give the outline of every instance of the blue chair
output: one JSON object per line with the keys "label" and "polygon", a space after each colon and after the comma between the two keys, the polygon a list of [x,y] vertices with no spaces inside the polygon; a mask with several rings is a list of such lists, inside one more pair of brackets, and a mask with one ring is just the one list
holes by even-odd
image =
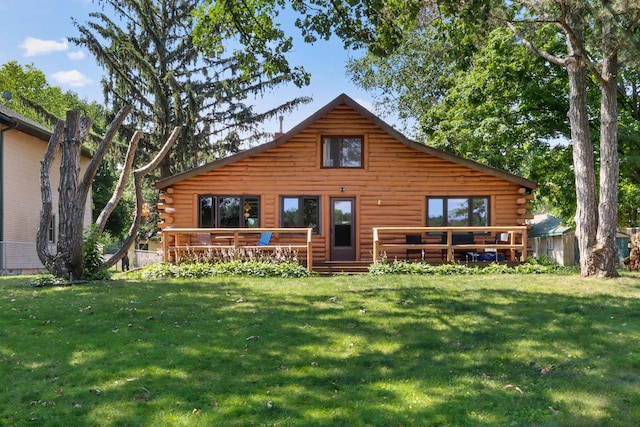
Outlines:
{"label": "blue chair", "polygon": [[272,236],[272,232],[262,232],[259,240],[256,246],[268,246],[270,242]]}

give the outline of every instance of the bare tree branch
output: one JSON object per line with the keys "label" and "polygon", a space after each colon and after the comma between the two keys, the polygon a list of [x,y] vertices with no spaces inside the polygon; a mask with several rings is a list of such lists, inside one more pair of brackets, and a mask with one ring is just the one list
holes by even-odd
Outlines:
{"label": "bare tree branch", "polygon": [[134,171],[134,183],[136,199],[136,214],[127,236],[124,240],[123,244],[114,255],[103,263],[104,268],[108,268],[116,264],[126,253],[131,245],[134,241],[142,219],[143,196],[142,191],[142,181],[145,176],[160,164],[174,144],[182,128],[180,127],[175,127],[171,134],[155,158],[146,165]]}
{"label": "bare tree branch", "polygon": [[560,58],[553,55],[543,50],[541,50],[534,46],[517,28],[513,23],[507,20],[504,20],[505,25],[512,31],[531,52],[556,65],[562,66],[566,66],[566,59]]}
{"label": "bare tree branch", "polygon": [[110,199],[106,204],[97,219],[96,224],[99,235],[103,232],[109,217],[119,202],[125,189],[133,163],[138,143],[143,134],[144,133],[138,129],[131,138],[127,151],[125,163],[121,172],[119,180]]}
{"label": "bare tree branch", "polygon": [[122,107],[110,125],[95,153],[86,170],[81,183],[79,188],[88,189],[94,178],[98,168],[111,144],[114,137],[127,116],[133,109],[133,105],[127,105]]}

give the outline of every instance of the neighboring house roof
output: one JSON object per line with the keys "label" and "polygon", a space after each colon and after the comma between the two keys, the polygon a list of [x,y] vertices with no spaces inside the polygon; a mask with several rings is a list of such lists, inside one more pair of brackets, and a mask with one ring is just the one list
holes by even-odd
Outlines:
{"label": "neighboring house roof", "polygon": [[[17,112],[10,109],[0,103],[0,122],[8,126],[12,126],[17,123],[16,129],[27,134],[35,137],[44,141],[48,141],[53,133],[52,130],[33,120]],[[81,153],[86,157],[93,157],[87,148],[83,147]]]}
{"label": "neighboring house roof", "polygon": [[183,180],[211,171],[237,161],[245,159],[281,145],[323,117],[338,106],[344,104],[349,106],[375,124],[380,128],[408,147],[485,173],[489,175],[495,176],[517,184],[531,190],[539,187],[536,182],[514,175],[503,170],[491,167],[418,142],[409,139],[345,94],[341,94],[308,118],[289,131],[270,142],[258,146],[177,174],[158,181],[154,186],[159,189],[163,189]]}
{"label": "neighboring house roof", "polygon": [[1,104],[0,105],[0,121],[5,124],[11,125],[17,122],[17,129],[23,132],[43,140],[48,141],[52,134],[51,130],[33,120],[26,117],[12,110]]}
{"label": "neighboring house roof", "polygon": [[528,233],[528,237],[545,237],[560,236],[568,233],[574,230],[570,227],[562,224],[560,219],[549,214],[536,214],[530,222],[531,228]]}

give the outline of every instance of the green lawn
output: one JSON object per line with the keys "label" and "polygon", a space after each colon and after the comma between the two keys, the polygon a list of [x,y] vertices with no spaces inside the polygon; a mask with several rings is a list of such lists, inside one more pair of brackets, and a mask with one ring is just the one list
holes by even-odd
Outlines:
{"label": "green lawn", "polygon": [[346,276],[293,279],[216,278],[207,280],[140,282],[124,280],[67,287],[32,288],[25,277],[0,278],[0,425],[51,426],[87,425],[106,426],[216,425],[233,426],[260,425],[298,426],[555,425],[596,425],[621,426],[640,425],[640,275],[627,274],[618,280],[589,280],[563,275],[425,276]]}

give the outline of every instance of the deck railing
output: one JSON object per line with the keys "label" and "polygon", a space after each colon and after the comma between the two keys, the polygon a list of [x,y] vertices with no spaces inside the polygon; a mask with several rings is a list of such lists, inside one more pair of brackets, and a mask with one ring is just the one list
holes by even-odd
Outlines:
{"label": "deck railing", "polygon": [[[307,270],[312,271],[313,260],[312,241],[313,228],[164,228],[162,232],[163,261],[170,261],[172,252],[176,257],[178,252],[247,248],[257,250],[272,250],[279,247],[306,251]],[[256,246],[260,233],[271,232],[277,242],[264,246]],[[282,236],[296,236],[305,236],[304,243],[287,242]],[[198,235],[209,235],[211,239],[211,244],[203,244],[198,241]],[[195,244],[191,242],[199,242]]]}
{"label": "deck railing", "polygon": [[[527,256],[527,226],[488,226],[484,227],[373,227],[373,259],[374,263],[378,261],[382,252],[397,250],[420,250],[424,251],[441,250],[447,262],[455,258],[455,251],[461,251],[475,253],[477,251],[497,253],[498,251],[507,253],[510,261],[516,261],[518,253],[521,254],[518,260],[525,261]],[[425,238],[422,243],[396,243],[400,240],[404,240],[406,235],[419,235]],[[454,237],[466,233],[473,237],[473,242],[456,243]],[[497,242],[496,236],[505,232],[509,238],[503,242]]]}

